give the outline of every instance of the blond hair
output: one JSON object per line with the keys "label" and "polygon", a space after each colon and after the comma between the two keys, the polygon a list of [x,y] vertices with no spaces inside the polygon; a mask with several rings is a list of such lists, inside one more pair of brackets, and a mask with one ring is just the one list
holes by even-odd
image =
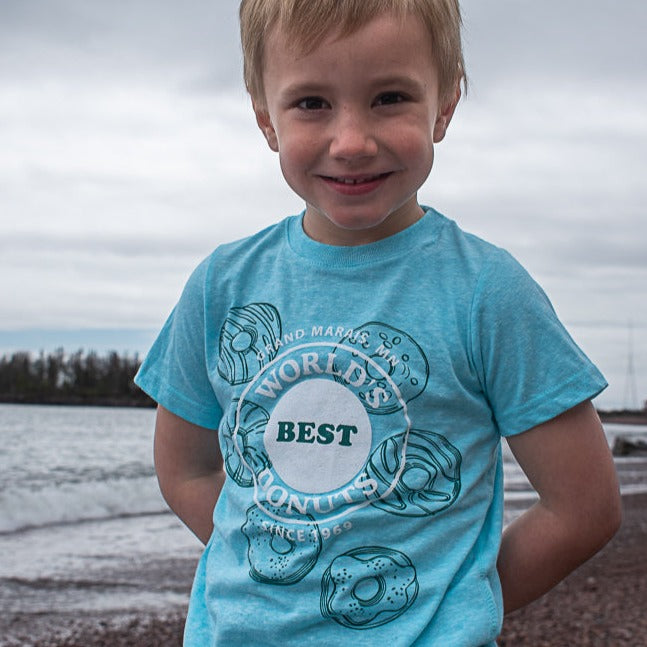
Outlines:
{"label": "blond hair", "polygon": [[264,105],[263,71],[264,67],[265,47],[269,33],[278,25],[297,48],[306,53],[315,49],[330,32],[337,31],[342,36],[349,36],[381,13],[389,13],[401,18],[412,13],[421,20],[430,34],[433,50],[430,54],[430,61],[436,65],[439,78],[439,93],[442,102],[452,100],[461,81],[465,84],[465,73],[461,39],[461,14],[458,0],[242,0],[239,11],[245,82],[248,92],[257,104]]}

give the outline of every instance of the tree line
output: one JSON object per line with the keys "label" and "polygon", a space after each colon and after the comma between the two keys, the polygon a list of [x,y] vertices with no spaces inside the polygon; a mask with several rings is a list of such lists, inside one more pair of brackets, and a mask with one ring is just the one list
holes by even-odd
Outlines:
{"label": "tree line", "polygon": [[86,352],[82,349],[69,354],[60,348],[51,353],[34,354],[22,351],[0,357],[0,402],[10,403],[51,404],[77,404],[119,406],[153,406],[154,402],[134,384],[133,379],[141,363],[138,356],[121,355],[115,351],[102,355],[92,351]]}
{"label": "tree line", "polygon": [[[70,354],[60,348],[49,354],[42,352],[35,354],[23,351],[0,357],[0,403],[105,405],[103,406],[155,406],[155,402],[134,384],[133,379],[141,363],[138,355],[121,355],[115,351],[100,355],[94,351],[85,352],[82,348]],[[643,410],[626,410],[598,411],[604,421],[647,424],[647,400]]]}

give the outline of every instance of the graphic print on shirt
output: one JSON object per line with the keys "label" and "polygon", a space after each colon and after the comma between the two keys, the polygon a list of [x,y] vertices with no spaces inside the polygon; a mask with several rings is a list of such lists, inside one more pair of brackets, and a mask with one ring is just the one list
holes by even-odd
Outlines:
{"label": "graphic print on shirt", "polygon": [[[409,402],[422,393],[426,386],[429,374],[428,362],[420,346],[405,333],[380,322],[371,322],[354,329],[354,335],[345,340],[345,346],[356,347],[368,355],[371,361],[360,362],[366,378],[363,387],[359,389],[359,397],[371,413],[381,415],[393,413],[401,409],[401,399]],[[393,383],[397,386],[401,398],[396,396],[391,387]]]}
{"label": "graphic print on shirt", "polygon": [[[227,417],[222,422],[224,444],[221,448],[227,472],[236,483],[242,487],[252,487],[254,483],[252,474],[261,472],[265,469],[272,467],[263,445],[263,438],[270,415],[262,408],[249,401],[239,403],[239,399],[234,399],[233,404],[237,406],[229,408]],[[234,430],[237,430],[238,447],[234,446],[233,437]],[[251,466],[252,470],[246,469],[247,465]]]}
{"label": "graphic print on shirt", "polygon": [[288,524],[268,521],[267,517],[256,505],[247,510],[247,518],[242,530],[248,542],[248,557],[250,564],[250,575],[255,581],[271,584],[289,585],[298,582],[310,572],[316,563],[322,548],[322,541],[318,527],[313,518],[306,515],[297,515],[300,521],[305,521],[304,525],[296,530]]}
{"label": "graphic print on shirt", "polygon": [[[461,456],[458,450],[441,435],[423,430],[411,429],[408,435],[400,434],[387,439],[374,451],[369,460],[366,470],[369,477],[379,484],[373,505],[385,511],[395,515],[416,517],[433,515],[452,505],[460,490],[460,476]],[[378,496],[389,487],[394,474],[401,472],[400,479],[389,497]],[[406,442],[406,463],[403,470],[401,464],[403,452],[402,448]]]}
{"label": "graphic print on shirt", "polygon": [[262,349],[274,347],[276,342],[281,336],[281,321],[278,311],[271,304],[260,303],[238,308],[232,308],[221,330],[219,345],[219,352],[218,373],[232,385],[244,384],[264,366],[265,362],[271,359],[271,354],[265,353]]}
{"label": "graphic print on shirt", "polygon": [[295,585],[307,576],[322,558],[328,564],[321,582],[321,614],[347,628],[368,629],[395,620],[412,605],[419,591],[416,570],[409,557],[389,546],[360,547],[332,558],[324,553],[327,538],[352,531],[352,512],[371,505],[387,514],[412,517],[432,516],[452,505],[459,493],[461,454],[443,435],[412,428],[407,405],[426,390],[430,368],[423,350],[409,334],[385,323],[372,321],[351,329],[320,325],[285,332],[278,309],[264,302],[230,309],[220,332],[218,372],[236,390],[219,430],[226,471],[238,486],[249,489],[252,501],[240,530],[246,539],[251,578],[264,584]]}
{"label": "graphic print on shirt", "polygon": [[391,622],[408,610],[416,599],[419,588],[415,569],[409,558],[399,551],[381,547],[362,547],[337,556],[326,570],[322,579],[321,603],[321,612],[323,616],[334,620],[344,626],[356,629],[367,629]]}

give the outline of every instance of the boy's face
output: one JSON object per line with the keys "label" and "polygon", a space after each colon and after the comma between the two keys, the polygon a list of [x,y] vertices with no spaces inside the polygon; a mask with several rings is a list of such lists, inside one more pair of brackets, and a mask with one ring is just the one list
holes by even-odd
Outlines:
{"label": "boy's face", "polygon": [[414,16],[408,16],[403,22],[385,13],[348,37],[340,38],[331,33],[312,53],[304,54],[295,50],[277,28],[272,32],[267,42],[264,74],[265,106],[255,106],[257,120],[271,148],[279,154],[282,171],[289,186],[306,201],[304,227],[308,235],[318,241],[335,245],[354,245],[372,242],[402,230],[419,219],[422,213],[417,201],[417,192],[432,168],[435,144],[443,138],[460,94],[443,107],[439,104],[437,72],[432,62],[430,35]]}

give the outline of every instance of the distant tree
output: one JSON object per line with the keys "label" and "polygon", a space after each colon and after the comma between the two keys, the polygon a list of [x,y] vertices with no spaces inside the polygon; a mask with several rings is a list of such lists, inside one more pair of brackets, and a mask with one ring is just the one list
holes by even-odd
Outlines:
{"label": "distant tree", "polygon": [[58,348],[54,353],[47,356],[46,361],[46,371],[47,391],[51,393],[55,392],[61,388],[64,380],[64,360],[65,354],[63,348]]}
{"label": "distant tree", "polygon": [[47,355],[42,350],[36,357],[28,352],[22,351],[0,357],[0,402],[105,404],[147,406],[155,403],[134,384],[133,379],[141,363],[138,356],[119,355],[115,350],[102,357],[93,350],[86,353],[81,349],[67,355],[62,347]]}

